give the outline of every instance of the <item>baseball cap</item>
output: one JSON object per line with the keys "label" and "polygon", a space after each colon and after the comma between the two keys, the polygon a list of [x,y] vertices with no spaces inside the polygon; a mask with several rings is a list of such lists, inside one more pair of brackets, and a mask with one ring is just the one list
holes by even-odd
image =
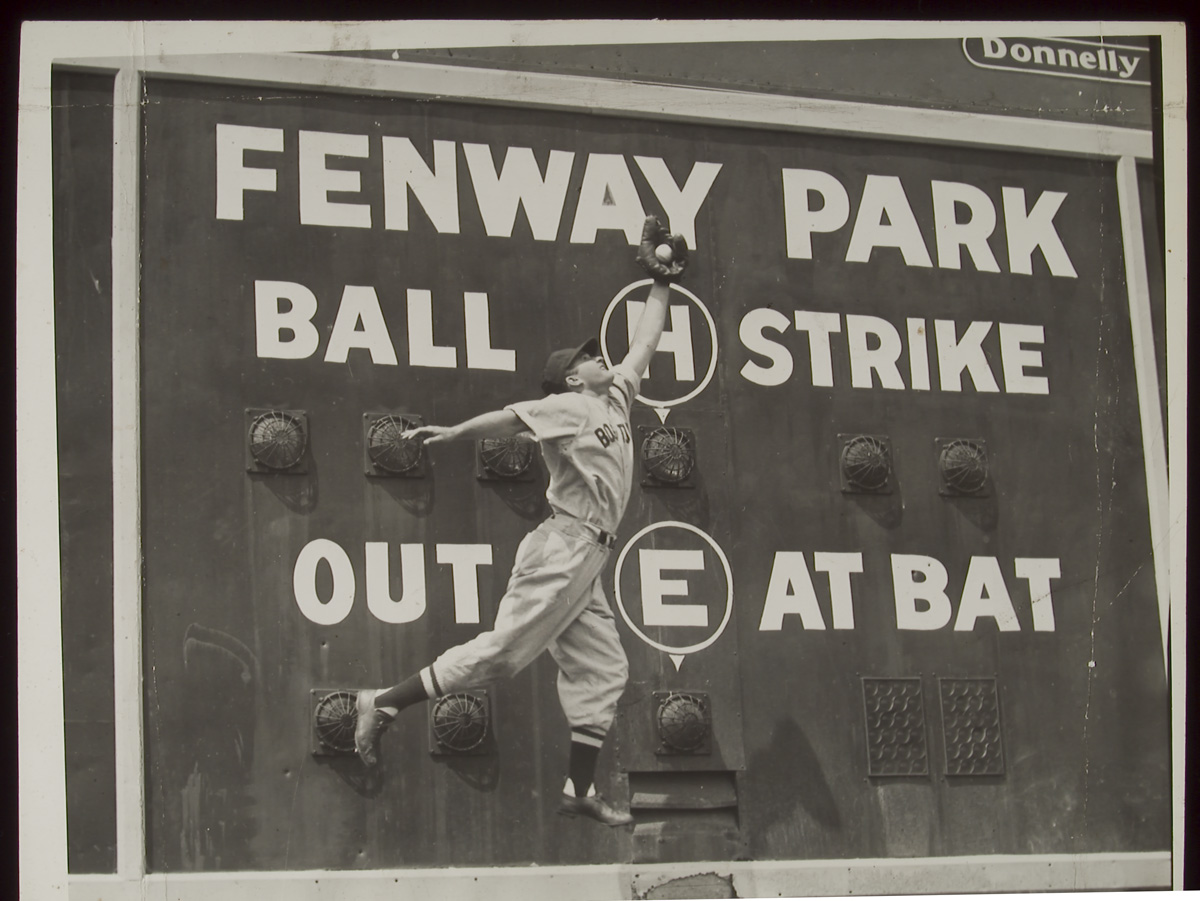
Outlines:
{"label": "baseball cap", "polygon": [[600,351],[599,343],[596,338],[592,338],[577,347],[559,349],[550,354],[544,367],[542,386],[545,395],[563,393],[568,390],[565,382],[565,378],[576,358],[582,354],[599,355]]}

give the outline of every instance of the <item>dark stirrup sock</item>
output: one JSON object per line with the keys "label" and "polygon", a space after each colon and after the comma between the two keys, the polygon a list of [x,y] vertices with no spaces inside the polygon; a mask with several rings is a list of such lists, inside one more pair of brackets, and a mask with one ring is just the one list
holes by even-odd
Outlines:
{"label": "dark stirrup sock", "polygon": [[387,708],[393,708],[400,710],[429,698],[418,672],[399,684],[377,695],[374,700],[376,709]]}
{"label": "dark stirrup sock", "polygon": [[574,728],[572,732],[568,769],[568,774],[577,797],[585,797],[593,783],[597,760],[604,737],[591,731]]}

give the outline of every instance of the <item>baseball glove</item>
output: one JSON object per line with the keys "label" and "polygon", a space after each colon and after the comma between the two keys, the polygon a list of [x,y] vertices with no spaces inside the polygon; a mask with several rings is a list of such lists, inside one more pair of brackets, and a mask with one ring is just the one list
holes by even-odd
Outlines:
{"label": "baseball glove", "polygon": [[[686,242],[680,234],[670,235],[655,216],[648,216],[645,221],[640,245],[637,256],[637,261],[655,280],[670,282],[678,281],[686,268],[688,257]],[[656,254],[656,248],[664,244],[671,248],[673,258],[668,262],[663,262]]]}

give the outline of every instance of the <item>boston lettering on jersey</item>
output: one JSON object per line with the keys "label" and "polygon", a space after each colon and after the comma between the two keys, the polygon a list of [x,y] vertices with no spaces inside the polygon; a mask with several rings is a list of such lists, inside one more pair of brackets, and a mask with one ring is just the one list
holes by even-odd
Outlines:
{"label": "boston lettering on jersey", "polygon": [[617,441],[619,436],[628,445],[631,441],[630,426],[626,423],[618,423],[615,428],[612,424],[607,423],[594,429],[594,434],[604,448]]}
{"label": "boston lettering on jersey", "polygon": [[631,492],[634,468],[633,451],[629,419],[631,407],[640,387],[641,376],[625,365],[619,364],[613,368],[614,383],[604,399],[569,392],[512,404],[506,408],[516,413],[539,441],[550,477],[547,498],[552,510],[592,523],[605,530],[616,531]]}

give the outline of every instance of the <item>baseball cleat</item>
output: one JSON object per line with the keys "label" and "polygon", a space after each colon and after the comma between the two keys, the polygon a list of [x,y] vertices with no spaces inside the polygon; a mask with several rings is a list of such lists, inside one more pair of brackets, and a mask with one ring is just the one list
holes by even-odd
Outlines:
{"label": "baseball cleat", "polygon": [[358,755],[366,766],[375,766],[378,762],[378,744],[380,736],[392,719],[375,707],[375,698],[380,692],[375,689],[362,689],[357,692],[356,703],[357,719],[355,729],[355,747]]}
{"label": "baseball cleat", "polygon": [[634,818],[630,813],[617,811],[609,805],[602,795],[596,794],[585,797],[578,797],[564,792],[557,811],[561,815],[569,817],[585,816],[611,827],[633,824]]}

